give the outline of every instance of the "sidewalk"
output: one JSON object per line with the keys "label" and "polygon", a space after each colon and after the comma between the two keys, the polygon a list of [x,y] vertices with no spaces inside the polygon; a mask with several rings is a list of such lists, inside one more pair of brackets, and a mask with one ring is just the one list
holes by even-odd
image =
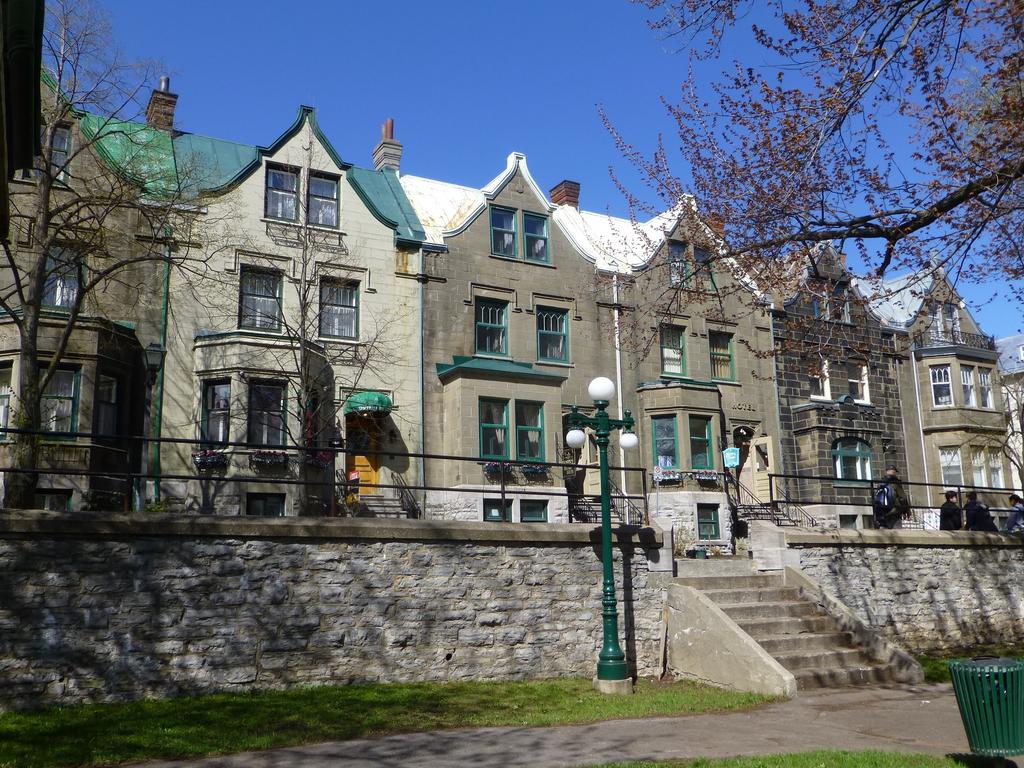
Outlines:
{"label": "sidewalk", "polygon": [[718,757],[806,751],[818,749],[862,750],[869,749],[936,754],[968,753],[968,745],[950,685],[923,685],[840,689],[806,692],[793,700],[746,712],[638,720],[621,720],[579,726],[469,729],[400,735],[376,739],[327,743],[190,761],[146,764],[145,768],[420,768],[557,768],[598,764],[619,760]]}

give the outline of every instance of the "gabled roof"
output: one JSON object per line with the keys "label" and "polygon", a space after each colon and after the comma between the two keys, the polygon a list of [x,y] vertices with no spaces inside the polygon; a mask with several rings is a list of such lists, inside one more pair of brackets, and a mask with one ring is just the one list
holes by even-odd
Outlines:
{"label": "gabled roof", "polygon": [[568,204],[556,207],[553,217],[572,244],[584,257],[596,264],[599,269],[610,271],[627,272],[642,267],[648,263],[678,224],[680,212],[678,207],[660,214],[643,223],[605,214],[580,210]]}
{"label": "gabled roof", "polygon": [[518,171],[549,213],[555,209],[533,178],[528,168],[525,154],[514,151],[507,156],[505,169],[480,189],[403,174],[401,178],[402,186],[411,201],[416,214],[424,225],[428,242],[443,246],[445,237],[456,235],[472,223]]}
{"label": "gabled roof", "polygon": [[867,302],[872,311],[885,325],[898,328],[906,328],[913,324],[920,312],[924,302],[935,286],[935,278],[932,269],[925,272],[914,272],[884,280],[873,278],[854,278],[850,282]]}
{"label": "gabled roof", "polygon": [[144,188],[148,193],[158,195],[174,195],[178,188],[178,178],[170,134],[153,128],[143,123],[115,119],[84,113],[79,120],[80,129],[106,164],[131,182]]}
{"label": "gabled roof", "polygon": [[83,115],[80,120],[81,128],[94,142],[95,150],[109,166],[145,188],[148,193],[170,195],[177,193],[190,200],[204,194],[221,192],[239,183],[261,166],[264,157],[275,154],[307,123],[338,170],[345,171],[360,198],[380,221],[394,230],[397,241],[420,244],[427,238],[395,171],[357,168],[343,160],[320,130],[313,107],[301,106],[292,124],[268,146],[258,146],[190,133],[172,133],[156,129],[144,123],[109,119],[91,115]]}
{"label": "gabled roof", "polygon": [[397,172],[392,169],[375,170],[353,167],[348,170],[348,177],[358,195],[380,221],[395,230],[397,239],[402,242],[421,243],[427,241],[427,236],[422,225],[402,187]]}
{"label": "gabled roof", "polygon": [[1015,373],[1024,371],[1024,360],[1021,359],[1021,354],[1019,350],[1024,346],[1024,334],[1017,334],[995,340],[996,346],[999,353],[998,364],[1000,370],[1009,373]]}
{"label": "gabled roof", "polygon": [[283,133],[268,146],[256,146],[240,144],[191,134],[179,134],[174,140],[176,156],[184,158],[183,152],[189,152],[188,156],[201,175],[207,168],[211,169],[209,177],[202,179],[202,189],[207,192],[218,192],[239,182],[261,166],[263,157],[275,154],[308,123],[314,135],[339,170],[347,170],[352,166],[343,160],[322,132],[318,124],[314,108],[303,105],[299,109],[294,121]]}

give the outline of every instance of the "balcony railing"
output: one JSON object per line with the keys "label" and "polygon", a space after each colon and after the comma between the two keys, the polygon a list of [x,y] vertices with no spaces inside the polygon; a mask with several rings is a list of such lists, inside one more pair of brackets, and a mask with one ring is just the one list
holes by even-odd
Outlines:
{"label": "balcony railing", "polygon": [[957,330],[929,330],[914,334],[913,343],[915,349],[956,345],[978,349],[995,351],[996,347],[994,337],[983,334],[968,333]]}

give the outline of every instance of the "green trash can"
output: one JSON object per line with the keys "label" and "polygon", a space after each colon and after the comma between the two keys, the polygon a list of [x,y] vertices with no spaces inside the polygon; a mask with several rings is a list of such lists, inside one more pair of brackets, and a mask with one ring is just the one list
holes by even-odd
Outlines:
{"label": "green trash can", "polygon": [[948,663],[959,709],[972,752],[983,756],[1002,756],[1024,754],[1024,662],[1010,659],[990,658],[977,658],[969,660],[956,660]]}

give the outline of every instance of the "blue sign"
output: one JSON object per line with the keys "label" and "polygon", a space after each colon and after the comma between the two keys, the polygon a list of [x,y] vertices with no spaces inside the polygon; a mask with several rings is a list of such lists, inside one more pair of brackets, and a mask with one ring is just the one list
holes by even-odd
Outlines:
{"label": "blue sign", "polygon": [[724,467],[729,468],[734,468],[739,466],[740,452],[739,448],[735,447],[731,447],[723,450]]}

